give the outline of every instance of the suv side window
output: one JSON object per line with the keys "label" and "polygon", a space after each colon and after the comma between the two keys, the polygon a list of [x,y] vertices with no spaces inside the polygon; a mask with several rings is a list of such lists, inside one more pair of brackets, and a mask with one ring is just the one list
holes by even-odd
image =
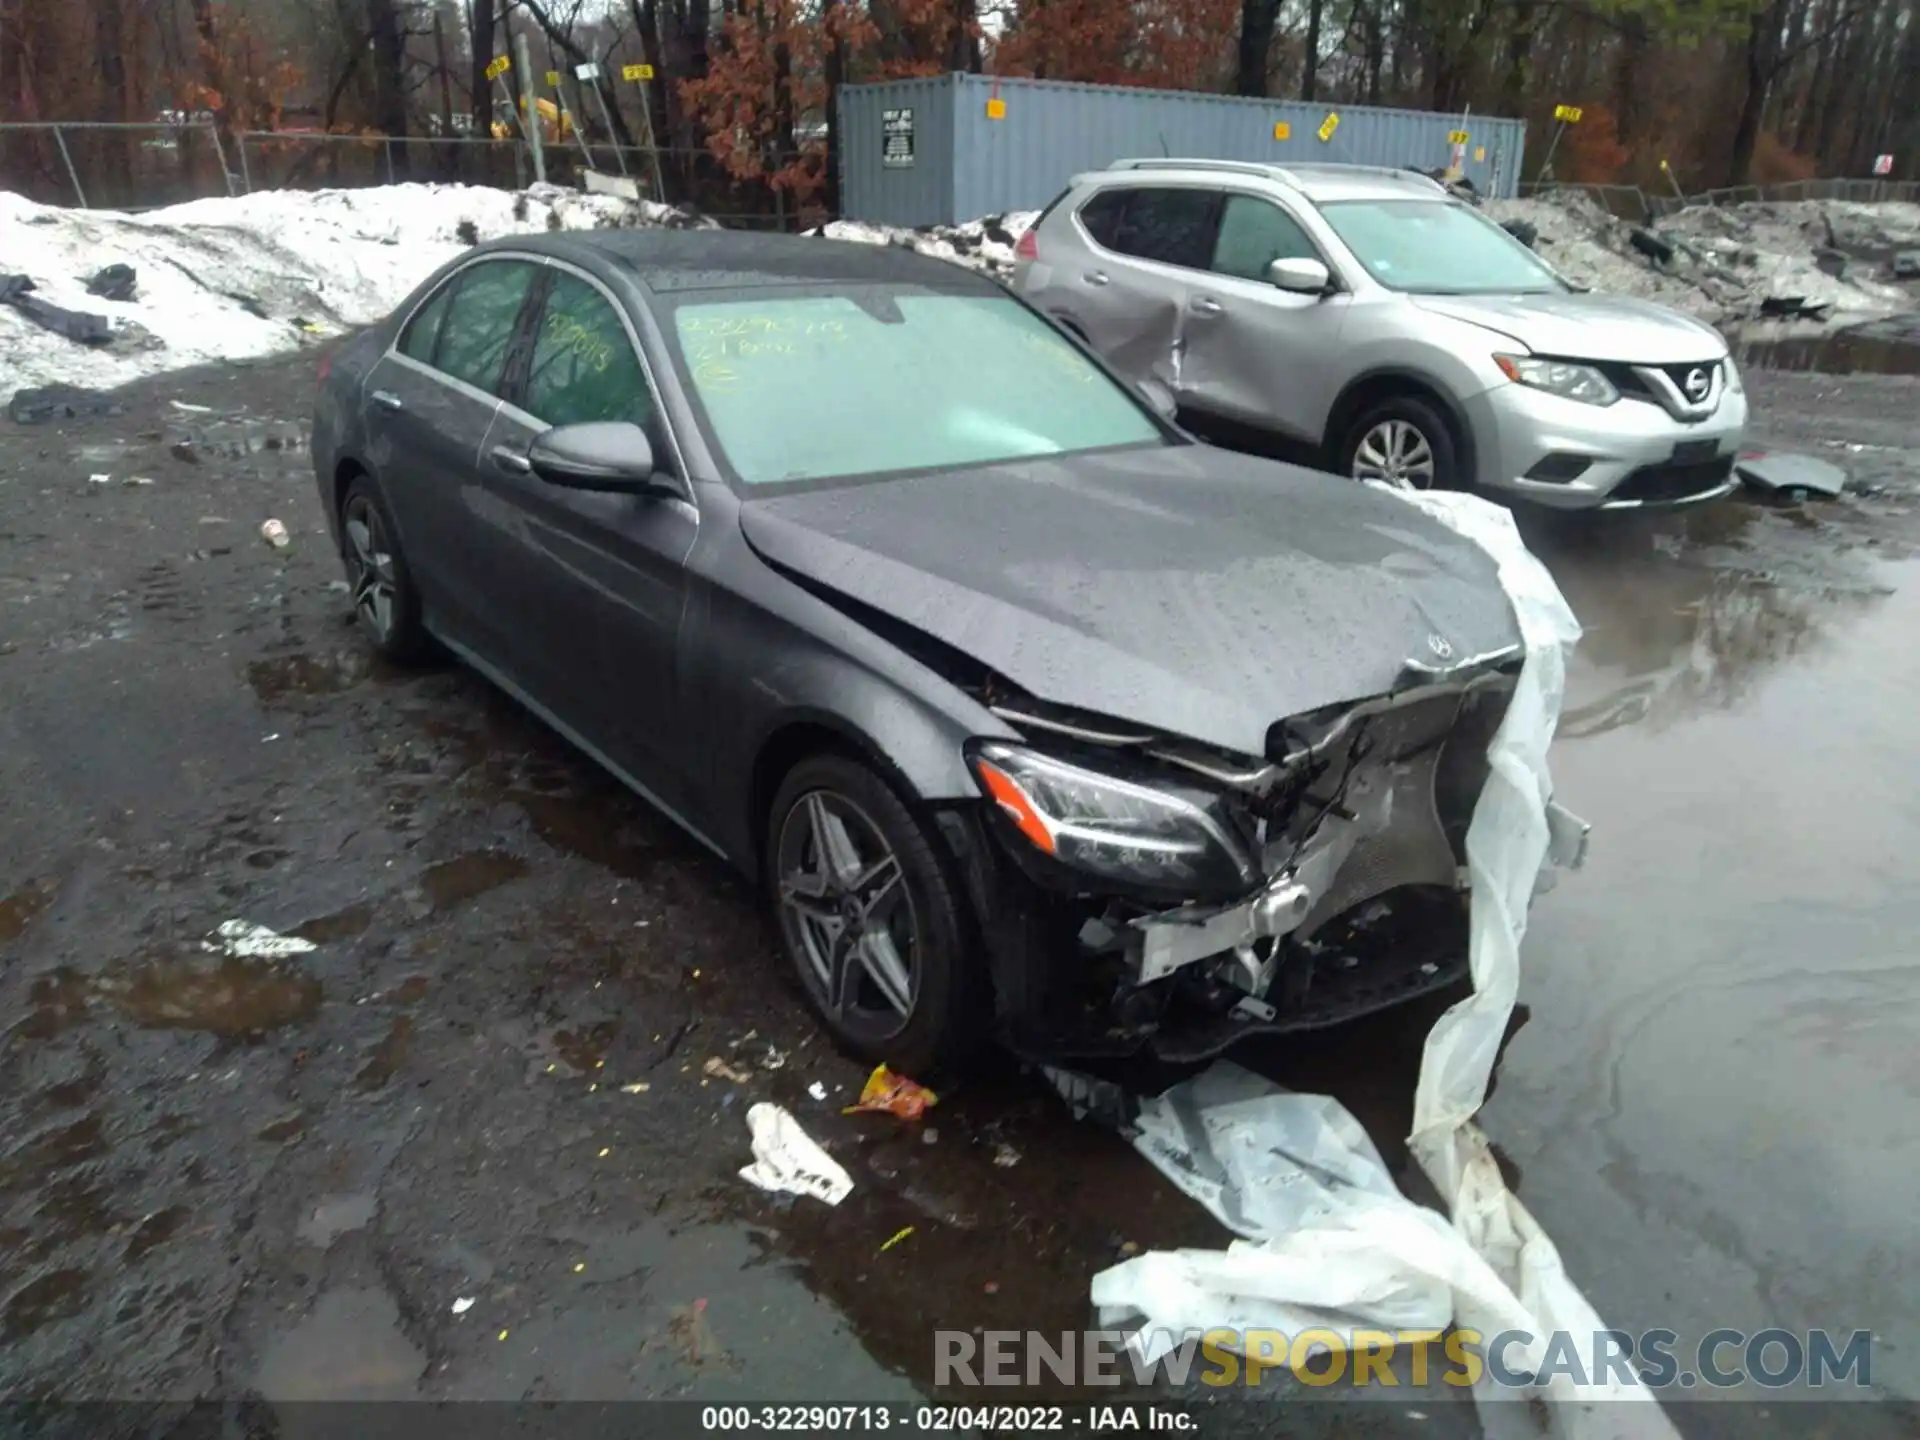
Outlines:
{"label": "suv side window", "polygon": [[526,261],[483,262],[462,273],[442,326],[434,362],[436,368],[487,393],[498,393],[504,364],[520,313],[536,275],[536,266]]}
{"label": "suv side window", "polygon": [[1299,224],[1276,204],[1250,195],[1227,194],[1209,268],[1217,273],[1255,281],[1266,281],[1268,265],[1281,258],[1318,259],[1318,251]]}
{"label": "suv side window", "polygon": [[401,353],[424,364],[432,365],[450,298],[460,279],[456,277],[441,288],[408,322],[399,339],[398,346]]}
{"label": "suv side window", "polygon": [[1205,269],[1211,254],[1220,194],[1202,188],[1137,188],[1130,191],[1113,248],[1122,254],[1192,269]]}
{"label": "suv side window", "polygon": [[593,285],[573,275],[558,271],[554,276],[534,342],[526,385],[524,409],[552,426],[602,421],[628,421],[648,428],[656,410],[648,382],[625,328],[613,306]]}
{"label": "suv side window", "polygon": [[1102,247],[1109,250],[1116,250],[1118,236],[1127,201],[1132,192],[1124,189],[1110,189],[1096,194],[1078,210],[1078,218],[1089,235]]}

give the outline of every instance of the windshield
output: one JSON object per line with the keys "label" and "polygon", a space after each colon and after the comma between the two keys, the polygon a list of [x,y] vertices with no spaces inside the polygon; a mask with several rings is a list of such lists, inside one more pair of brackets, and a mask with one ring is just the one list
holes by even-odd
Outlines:
{"label": "windshield", "polygon": [[1425,200],[1382,200],[1329,201],[1320,206],[1326,221],[1377,282],[1394,290],[1424,294],[1534,293],[1565,290],[1564,284],[1526,247],[1500,227],[1464,205]]}
{"label": "windshield", "polygon": [[684,369],[713,441],[739,480],[750,485],[979,464],[1169,441],[1143,406],[1048,324],[1011,298],[904,291],[877,285],[837,294],[682,303],[675,308],[673,333]]}

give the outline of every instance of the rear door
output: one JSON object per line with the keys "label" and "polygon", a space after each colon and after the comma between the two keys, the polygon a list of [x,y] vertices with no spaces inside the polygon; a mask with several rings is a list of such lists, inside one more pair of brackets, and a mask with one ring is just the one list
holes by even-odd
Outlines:
{"label": "rear door", "polygon": [[1078,271],[1056,276],[1058,283],[1075,294],[1071,310],[1093,347],[1120,371],[1134,380],[1158,378],[1179,389],[1183,319],[1191,280],[1209,261],[1219,196],[1202,187],[1151,185],[1103,188],[1081,206],[1074,219],[1092,242]]}
{"label": "rear door", "polygon": [[[488,439],[483,473],[487,551],[498,554],[512,609],[503,615],[517,671],[538,678],[537,698],[619,770],[673,809],[687,799],[693,744],[684,724],[677,659],[678,632],[687,593],[685,562],[698,531],[698,510],[634,330],[614,293],[584,271],[554,261],[530,338],[523,374],[517,374]],[[551,486],[531,474],[526,458],[532,440],[549,428],[599,421],[628,421],[647,431],[660,473],[679,482],[677,496],[598,493]]]}
{"label": "rear door", "polygon": [[482,260],[455,273],[403,326],[394,345],[371,371],[363,391],[371,459],[399,529],[404,550],[435,629],[485,654],[496,652],[498,639],[487,630],[487,579],[461,544],[465,509],[484,440],[495,414],[509,346],[540,267],[529,257]]}
{"label": "rear door", "polygon": [[1218,224],[1204,275],[1196,276],[1188,291],[1181,401],[1206,414],[1282,432],[1301,441],[1319,443],[1340,379],[1338,348],[1351,299],[1346,293],[1312,297],[1279,290],[1267,277],[1268,265],[1280,258],[1326,259],[1296,217],[1280,204],[1262,195],[1230,191],[1222,194]]}

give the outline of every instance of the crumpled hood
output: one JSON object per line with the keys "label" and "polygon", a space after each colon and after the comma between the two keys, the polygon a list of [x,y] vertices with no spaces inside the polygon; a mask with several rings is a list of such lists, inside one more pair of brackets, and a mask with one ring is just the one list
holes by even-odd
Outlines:
{"label": "crumpled hood", "polygon": [[1492,560],[1472,542],[1395,498],[1350,481],[1196,444],[1021,462],[748,500],[740,515],[745,538],[769,562],[901,620],[986,665],[1037,697],[1253,755],[1264,754],[1269,726],[1285,717],[1392,689],[1409,659],[1431,667],[1507,649],[1521,638]]}
{"label": "crumpled hood", "polygon": [[1657,365],[1716,360],[1728,354],[1725,340],[1708,325],[1660,305],[1631,297],[1597,294],[1549,293],[1472,296],[1416,296],[1414,302],[1419,308],[1511,336],[1533,353],[1555,357]]}

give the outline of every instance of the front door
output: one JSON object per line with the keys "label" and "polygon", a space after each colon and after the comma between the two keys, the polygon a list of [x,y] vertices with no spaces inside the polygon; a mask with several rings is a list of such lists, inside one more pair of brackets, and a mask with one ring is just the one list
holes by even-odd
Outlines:
{"label": "front door", "polygon": [[[698,515],[683,476],[675,476],[676,453],[632,330],[612,294],[583,274],[556,264],[532,338],[524,379],[517,381],[490,434],[482,470],[496,547],[510,553],[511,649],[516,672],[538,678],[536,697],[603,756],[673,809],[686,803],[690,774],[676,655],[686,588],[685,560],[697,533]],[[663,476],[679,479],[682,495],[590,493],[551,485],[532,475],[525,459],[532,441],[548,428],[599,421],[630,421],[647,432]]]}
{"label": "front door", "polygon": [[1248,194],[1227,193],[1204,276],[1195,276],[1188,293],[1180,400],[1200,413],[1282,433],[1300,442],[1319,443],[1333,399],[1338,366],[1332,364],[1350,303],[1346,294],[1304,295],[1279,290],[1268,278],[1268,267],[1276,258],[1325,259],[1297,221],[1272,200]]}

